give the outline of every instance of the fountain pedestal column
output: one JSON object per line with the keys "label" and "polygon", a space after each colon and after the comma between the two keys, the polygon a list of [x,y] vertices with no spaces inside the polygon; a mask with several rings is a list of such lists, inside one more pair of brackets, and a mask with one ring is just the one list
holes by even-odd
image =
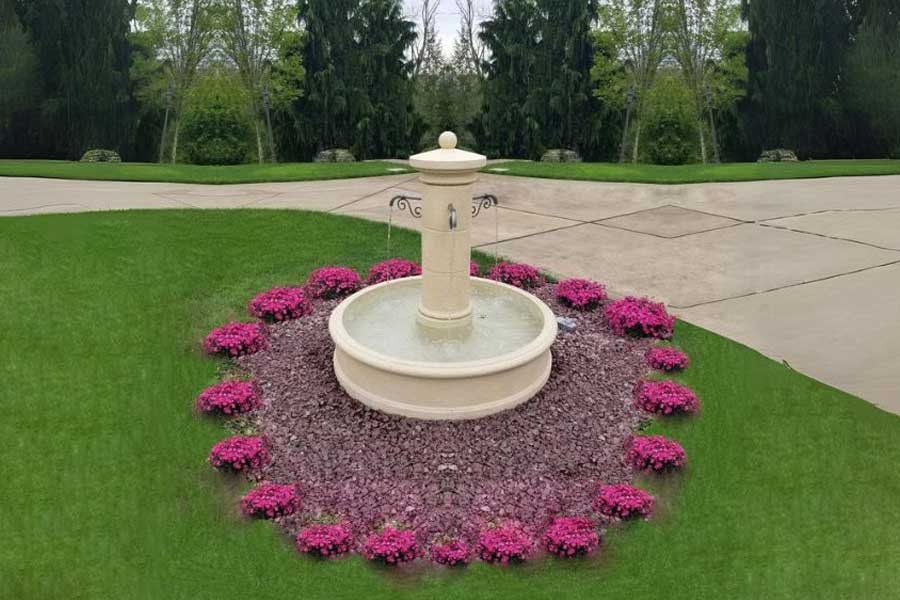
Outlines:
{"label": "fountain pedestal column", "polygon": [[410,165],[422,173],[420,179],[427,186],[423,195],[422,250],[422,292],[418,307],[418,321],[425,326],[446,328],[465,327],[471,323],[472,307],[470,297],[471,200],[472,196],[472,185],[477,178],[477,173],[486,163],[486,158],[481,155],[456,149],[457,137],[451,132],[444,132],[439,139],[439,149],[415,155],[410,158]]}

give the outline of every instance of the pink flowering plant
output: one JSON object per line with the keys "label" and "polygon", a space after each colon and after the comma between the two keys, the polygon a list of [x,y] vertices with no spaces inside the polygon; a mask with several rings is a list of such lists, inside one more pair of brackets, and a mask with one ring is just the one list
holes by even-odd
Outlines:
{"label": "pink flowering plant", "polygon": [[470,277],[480,277],[480,268],[479,264],[475,261],[470,261],[469,271]]}
{"label": "pink flowering plant", "polygon": [[614,333],[621,336],[628,335],[638,337],[651,337],[661,339],[671,339],[676,319],[668,314],[663,304],[654,302],[647,298],[629,297],[613,302],[606,307],[605,314],[610,326]]}
{"label": "pink flowering plant", "polygon": [[594,509],[606,516],[618,518],[624,520],[642,518],[648,518],[652,513],[655,503],[654,497],[644,490],[628,485],[610,485],[601,487],[594,503]]}
{"label": "pink flowering plant", "polygon": [[598,283],[585,279],[573,278],[562,281],[555,286],[555,296],[565,305],[578,310],[592,310],[600,306],[607,298],[604,286]]}
{"label": "pink flowering plant", "polygon": [[545,531],[543,538],[543,545],[549,553],[561,558],[570,558],[589,555],[596,551],[599,546],[599,535],[596,529],[596,523],[590,518],[565,516],[555,518]]}
{"label": "pink flowering plant", "polygon": [[259,323],[230,322],[211,331],[206,338],[203,345],[205,352],[212,354],[219,354],[233,358],[258,352],[266,347],[265,327]]}
{"label": "pink flowering plant", "polygon": [[301,509],[301,496],[296,486],[292,485],[270,484],[263,484],[249,491],[241,500],[241,506],[243,513],[251,517],[263,519],[273,519],[290,515]]}
{"label": "pink flowering plant", "polygon": [[388,565],[397,565],[415,560],[420,552],[414,530],[401,529],[391,525],[386,525],[379,531],[371,533],[364,542],[363,549],[363,554],[368,560]]}
{"label": "pink flowering plant", "polygon": [[208,460],[211,465],[219,470],[227,472],[243,472],[260,468],[270,461],[270,455],[264,440],[259,437],[235,435],[214,445],[209,455]]}
{"label": "pink flowering plant", "polygon": [[422,271],[421,266],[417,263],[410,260],[399,258],[394,258],[377,263],[372,266],[367,277],[367,284],[371,285],[381,283],[386,281],[414,276],[421,275]]}
{"label": "pink flowering plant", "polygon": [[537,287],[545,283],[544,277],[539,273],[538,269],[530,265],[522,263],[514,263],[500,262],[489,271],[488,278],[490,279],[524,289],[529,289]]}
{"label": "pink flowering plant", "polygon": [[649,366],[654,369],[668,372],[679,371],[683,370],[689,366],[689,358],[685,353],[675,348],[667,346],[649,348],[646,355],[646,359]]}
{"label": "pink flowering plant", "polygon": [[312,298],[323,299],[331,299],[343,297],[359,290],[363,286],[359,275],[352,268],[336,266],[326,266],[315,270],[310,273],[305,287],[306,291]]}
{"label": "pink flowering plant", "polygon": [[228,380],[204,389],[198,396],[196,404],[198,411],[209,415],[230,416],[243,414],[261,408],[261,402],[254,385],[253,381],[246,381]]}
{"label": "pink flowering plant", "polygon": [[506,564],[526,561],[531,555],[535,546],[534,538],[522,525],[516,522],[508,522],[501,525],[490,527],[484,530],[480,534],[474,551],[480,559],[488,563]]}
{"label": "pink flowering plant", "polygon": [[686,463],[686,453],[680,444],[663,436],[642,436],[632,438],[626,456],[626,461],[637,470],[660,473],[680,470]]}
{"label": "pink flowering plant", "polygon": [[467,544],[462,539],[444,539],[437,542],[431,546],[431,558],[435,563],[451,567],[458,566],[465,566],[470,562],[471,556],[471,552]]}
{"label": "pink flowering plant", "polygon": [[248,305],[248,311],[254,316],[267,321],[276,322],[299,318],[312,313],[313,309],[312,303],[306,297],[303,288],[295,287],[275,287],[254,297]]}
{"label": "pink flowering plant", "polygon": [[336,558],[346,554],[351,550],[353,543],[351,528],[345,523],[321,523],[310,525],[302,529],[296,537],[296,547],[299,552],[321,558]]}
{"label": "pink flowering plant", "polygon": [[696,394],[689,388],[670,380],[660,381],[643,380],[638,386],[635,401],[636,405],[646,411],[661,415],[667,415],[688,414],[696,412],[699,408],[699,400]]}

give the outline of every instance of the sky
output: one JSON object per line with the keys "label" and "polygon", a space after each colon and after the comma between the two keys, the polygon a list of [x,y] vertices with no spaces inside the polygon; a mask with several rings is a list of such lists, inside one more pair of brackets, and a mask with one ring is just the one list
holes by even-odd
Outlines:
{"label": "sky", "polygon": [[[453,46],[459,26],[459,12],[456,6],[455,0],[439,0],[439,6],[436,18],[436,24],[443,51],[445,57],[449,58],[452,53]],[[418,23],[418,15],[421,4],[420,0],[405,0],[405,8],[408,16]],[[484,18],[489,15],[492,5],[491,0],[476,0],[477,13]]]}

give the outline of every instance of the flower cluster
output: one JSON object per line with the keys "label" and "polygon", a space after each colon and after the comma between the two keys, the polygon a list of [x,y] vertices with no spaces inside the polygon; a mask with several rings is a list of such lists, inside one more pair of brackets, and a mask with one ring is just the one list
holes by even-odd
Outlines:
{"label": "flower cluster", "polygon": [[469,273],[471,277],[480,277],[480,268],[479,264],[475,261],[470,261]]}
{"label": "flower cluster", "polygon": [[451,539],[432,545],[431,550],[431,558],[435,563],[448,566],[464,566],[469,563],[471,555],[469,547],[464,541],[457,539]]}
{"label": "flower cluster", "polygon": [[214,445],[208,457],[209,463],[217,469],[225,471],[243,471],[260,468],[270,461],[269,451],[263,439],[258,437],[233,436]]}
{"label": "flower cluster", "polygon": [[624,520],[641,517],[645,518],[649,517],[653,510],[655,502],[654,497],[644,490],[628,485],[601,486],[599,493],[594,502],[594,508],[604,515],[618,518]]}
{"label": "flower cluster", "polygon": [[680,444],[663,436],[644,436],[633,438],[627,452],[626,461],[638,470],[647,471],[661,472],[678,470],[684,466],[686,459],[685,451]]}
{"label": "flower cluster", "polygon": [[585,279],[573,278],[562,281],[555,286],[555,293],[557,298],[564,304],[570,307],[580,310],[592,310],[598,307],[606,298],[606,294],[604,286],[598,283]]}
{"label": "flower cluster", "polygon": [[534,288],[544,284],[546,279],[539,273],[538,269],[530,265],[522,263],[514,263],[500,262],[490,270],[488,277],[490,279],[524,289]]}
{"label": "flower cluster", "polygon": [[694,413],[699,407],[699,400],[695,393],[689,388],[672,381],[642,381],[637,389],[636,400],[636,406],[648,412],[664,415],[683,414]]}
{"label": "flower cluster", "polygon": [[689,358],[685,353],[672,347],[665,346],[663,347],[654,347],[648,350],[646,357],[647,363],[651,368],[668,372],[684,370],[689,364]]}
{"label": "flower cluster", "polygon": [[257,352],[266,347],[265,327],[259,323],[230,322],[211,331],[206,338],[203,345],[205,351],[211,354],[222,354],[232,358]]}
{"label": "flower cluster", "polygon": [[272,519],[290,515],[299,510],[301,505],[301,497],[295,485],[265,484],[251,490],[241,499],[241,507],[244,514],[252,517],[264,519]]}
{"label": "flower cluster", "polygon": [[333,299],[348,295],[360,289],[362,285],[360,277],[353,269],[346,267],[328,266],[330,267],[322,267],[311,272],[306,283],[306,291],[311,297],[321,299]]}
{"label": "flower cluster", "polygon": [[313,309],[312,303],[306,297],[303,288],[293,287],[275,287],[254,297],[248,305],[248,310],[252,315],[265,320],[275,322],[299,318],[312,313]]}
{"label": "flower cluster", "polygon": [[398,529],[389,525],[384,527],[381,531],[372,533],[365,541],[363,547],[363,555],[369,560],[391,565],[397,565],[414,560],[418,556],[419,550],[415,532],[410,530]]}
{"label": "flower cluster", "polygon": [[348,553],[352,546],[352,535],[349,525],[339,523],[337,524],[317,524],[311,525],[301,530],[296,537],[296,547],[299,552],[323,558],[334,558]]}
{"label": "flower cluster", "polygon": [[246,413],[260,408],[261,402],[257,394],[254,383],[250,381],[225,381],[205,389],[199,394],[196,404],[198,410],[206,414],[215,415],[237,415]]}
{"label": "flower cluster", "polygon": [[391,280],[414,276],[421,275],[422,271],[421,266],[416,262],[400,258],[394,258],[377,263],[372,266],[368,274],[366,282],[371,285],[380,283]]}
{"label": "flower cluster", "polygon": [[647,298],[635,298],[630,296],[614,302],[606,307],[605,314],[611,328],[616,335],[629,335],[639,337],[652,337],[662,339],[668,339],[672,337],[675,322],[675,318],[668,314],[663,304],[651,301]]}
{"label": "flower cluster", "polygon": [[550,553],[562,558],[569,558],[590,555],[599,548],[599,536],[596,530],[596,525],[594,521],[588,518],[580,517],[556,517],[545,532],[543,540],[546,550]]}
{"label": "flower cluster", "polygon": [[475,549],[476,553],[484,562],[506,564],[513,562],[522,562],[528,559],[534,549],[534,541],[531,535],[519,523],[509,522],[502,525],[483,530],[480,534]]}

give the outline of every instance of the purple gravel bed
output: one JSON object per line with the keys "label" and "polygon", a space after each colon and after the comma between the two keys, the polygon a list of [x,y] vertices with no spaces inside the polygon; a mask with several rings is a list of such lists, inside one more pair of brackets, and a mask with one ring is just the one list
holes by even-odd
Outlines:
{"label": "purple gravel bed", "polygon": [[406,419],[370,410],[344,393],[334,376],[331,362],[334,347],[327,331],[327,319],[337,301],[319,302],[310,316],[269,326],[269,348],[238,360],[259,382],[265,407],[254,416],[259,433],[268,439],[273,461],[255,477],[272,482],[298,484],[304,496],[302,512],[279,521],[291,535],[318,513],[347,518],[359,538],[388,519],[416,529],[424,542],[440,534],[459,535],[471,543],[487,522],[509,519],[519,520],[537,534],[555,514],[589,515],[598,484],[630,483],[634,474],[624,461],[627,440],[644,416],[633,404],[633,387],[647,371],[644,355],[651,341],[619,338],[610,332],[600,311],[585,313],[566,308],[554,299],[551,285],[534,290],[556,313],[576,318],[578,326],[576,333],[561,333],[553,347],[553,371],[545,388],[533,399],[510,411],[473,421],[441,422]]}

